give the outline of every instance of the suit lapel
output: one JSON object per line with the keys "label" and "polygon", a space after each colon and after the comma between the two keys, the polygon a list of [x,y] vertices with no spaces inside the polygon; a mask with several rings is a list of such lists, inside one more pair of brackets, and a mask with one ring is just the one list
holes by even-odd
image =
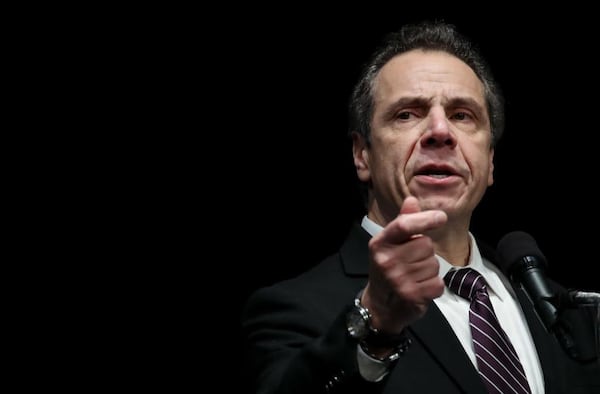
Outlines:
{"label": "suit lapel", "polygon": [[413,323],[410,328],[411,333],[439,364],[455,382],[459,386],[466,392],[471,393],[485,393],[485,389],[477,371],[464,351],[458,339],[447,321],[437,306],[432,302],[427,311],[424,317]]}
{"label": "suit lapel", "polygon": [[528,324],[538,355],[544,375],[545,389],[546,394],[558,393],[559,384],[557,378],[560,373],[556,366],[557,355],[555,353],[556,349],[556,345],[540,321],[536,314],[532,304],[524,290],[518,286],[513,286],[514,289]]}
{"label": "suit lapel", "polygon": [[369,260],[368,243],[371,237],[360,225],[354,224],[346,240],[340,248],[340,254],[344,271],[349,276],[367,276]]}

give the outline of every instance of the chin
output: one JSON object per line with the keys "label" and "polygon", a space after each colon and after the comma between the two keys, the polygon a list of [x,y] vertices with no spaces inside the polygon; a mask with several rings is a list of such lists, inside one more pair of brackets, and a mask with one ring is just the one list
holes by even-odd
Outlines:
{"label": "chin", "polygon": [[427,198],[419,199],[421,210],[442,210],[447,213],[453,210],[456,204],[456,200],[448,198],[442,197],[431,197]]}

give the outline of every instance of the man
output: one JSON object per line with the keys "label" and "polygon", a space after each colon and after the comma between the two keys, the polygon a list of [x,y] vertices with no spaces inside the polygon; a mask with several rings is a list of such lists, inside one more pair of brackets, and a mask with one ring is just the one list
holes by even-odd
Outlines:
{"label": "man", "polygon": [[[497,265],[493,250],[477,242],[469,230],[473,212],[494,179],[494,148],[503,131],[503,98],[485,62],[467,39],[449,25],[438,22],[406,26],[388,38],[370,60],[353,92],[350,105],[354,163],[359,180],[366,185],[367,215],[351,232],[338,252],[301,276],[258,291],[249,299],[242,322],[247,342],[247,371],[259,393],[375,392],[392,393],[470,393],[501,392],[548,393],[591,393],[600,390],[600,367],[596,359],[576,360],[568,356],[554,338],[541,324],[522,290],[513,287]],[[503,375],[507,362],[500,362],[489,378],[470,321],[470,302],[451,292],[444,281],[461,267],[473,268],[485,283],[486,294],[501,325],[497,332],[508,344],[519,367],[508,376],[522,374],[524,381],[513,381]],[[577,340],[586,341],[594,321],[582,312],[574,320],[583,333]]]}

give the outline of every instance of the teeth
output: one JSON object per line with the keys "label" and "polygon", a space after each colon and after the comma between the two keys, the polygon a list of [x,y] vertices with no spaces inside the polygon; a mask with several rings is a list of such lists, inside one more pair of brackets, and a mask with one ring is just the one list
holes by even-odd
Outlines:
{"label": "teeth", "polygon": [[436,178],[445,178],[449,176],[450,175],[440,174],[431,174],[428,176]]}

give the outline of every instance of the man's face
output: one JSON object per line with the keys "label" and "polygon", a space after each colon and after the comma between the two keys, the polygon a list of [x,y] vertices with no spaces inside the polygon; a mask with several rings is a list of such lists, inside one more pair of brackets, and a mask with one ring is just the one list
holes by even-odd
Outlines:
{"label": "man's face", "polygon": [[417,196],[422,210],[433,209],[443,209],[450,218],[468,218],[481,199],[487,187],[493,183],[493,155],[489,117],[485,104],[483,85],[469,66],[457,58],[443,52],[415,50],[396,56],[381,69],[374,86],[374,112],[371,125],[371,147],[367,147],[362,138],[354,136],[354,158],[360,180],[371,183],[374,202],[370,209],[374,215],[386,224],[395,218],[404,199],[409,195]]}

